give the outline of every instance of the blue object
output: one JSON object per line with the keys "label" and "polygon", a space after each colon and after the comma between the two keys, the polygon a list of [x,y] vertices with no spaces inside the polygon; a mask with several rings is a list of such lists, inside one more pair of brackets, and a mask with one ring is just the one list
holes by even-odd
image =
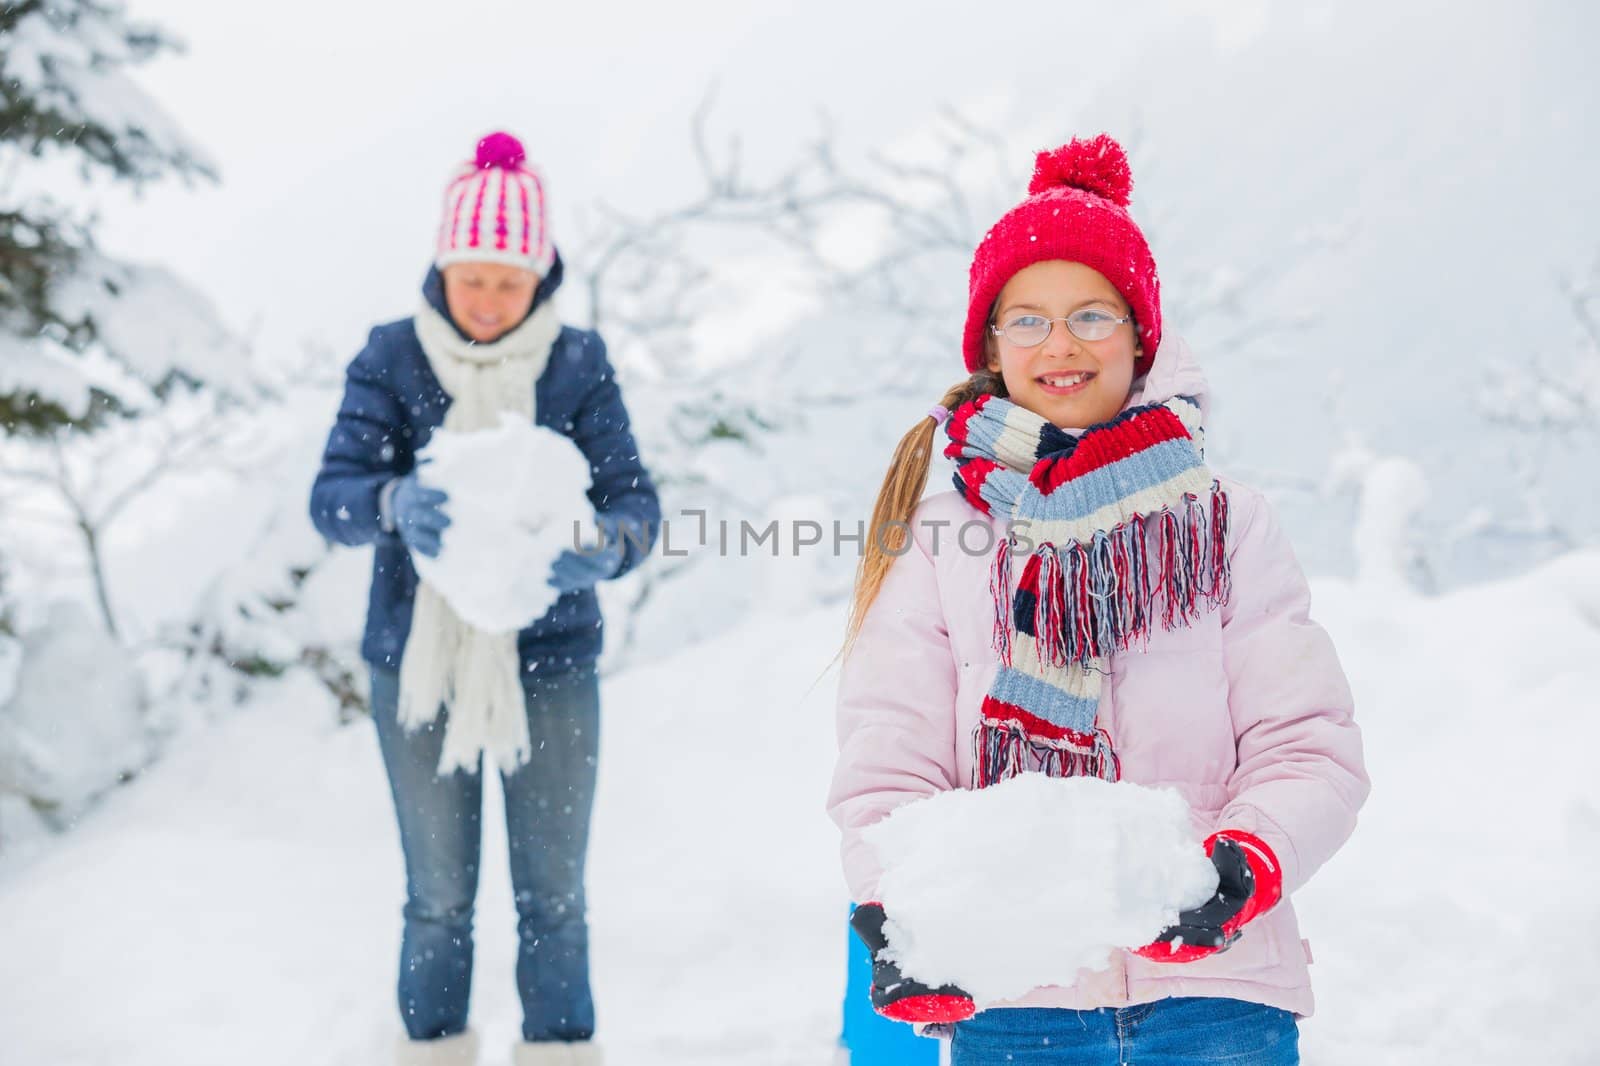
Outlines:
{"label": "blue object", "polygon": [[[623,528],[616,519],[602,515],[598,520],[592,543],[583,543],[581,551],[567,549],[553,563],[549,584],[563,592],[573,592],[593,587],[598,582],[615,576],[624,558]],[[630,529],[630,535],[637,537],[638,533]]]}
{"label": "blue object", "polygon": [[[583,873],[595,784],[599,731],[599,684],[593,665],[574,670],[523,678],[531,745],[529,762],[502,778],[519,944],[515,979],[523,1011],[522,1036],[527,1041],[584,1040],[594,1033]],[[455,772],[441,777],[436,771],[444,735],[443,721],[408,733],[397,721],[399,675],[393,670],[372,671],[373,717],[397,812],[407,880],[407,895],[397,991],[402,1022],[412,1040],[457,1034],[467,1026],[474,949],[473,922],[480,856],[484,773]]]}
{"label": "blue object", "polygon": [[1167,998],[1131,1007],[1080,1011],[1048,1008],[1007,1008],[982,1012],[955,1026],[951,1047],[951,1066],[1007,1066],[1046,1061],[1067,1066],[1200,1066],[1211,1063],[1233,1066],[1298,1066],[1298,1027],[1292,1012],[1231,998]]}
{"label": "blue object", "polygon": [[442,531],[450,525],[450,519],[441,508],[449,496],[442,490],[422,486],[414,470],[397,481],[392,497],[392,504],[395,530],[409,549],[430,558],[436,558],[440,553]]}
{"label": "blue object", "polygon": [[[317,529],[328,539],[347,545],[375,544],[371,597],[361,652],[371,665],[397,670],[409,632],[418,577],[399,533],[382,529],[379,499],[384,485],[414,469],[415,457],[441,423],[451,401],[431,371],[409,318],[376,327],[348,369],[344,396],[310,498],[310,514]],[[623,519],[648,536],[642,544],[628,540],[616,577],[640,563],[659,533],[660,509],[655,487],[640,458],[625,405],[600,336],[593,332],[564,326],[535,387],[537,424],[568,436],[589,460],[592,484],[588,496],[597,513]],[[604,639],[599,605],[592,587],[563,594],[547,613],[518,635],[524,671],[559,671],[596,660]],[[423,285],[423,297],[448,320],[441,275],[431,269]],[[534,308],[548,300],[561,281],[563,269],[559,256],[535,295]]]}
{"label": "blue object", "polygon": [[843,1028],[841,1043],[848,1050],[850,1066],[938,1066],[940,1059],[940,1042],[935,1039],[917,1036],[911,1025],[884,1018],[872,1009],[869,996],[872,974],[872,958],[868,949],[847,925],[847,987],[843,1010]]}

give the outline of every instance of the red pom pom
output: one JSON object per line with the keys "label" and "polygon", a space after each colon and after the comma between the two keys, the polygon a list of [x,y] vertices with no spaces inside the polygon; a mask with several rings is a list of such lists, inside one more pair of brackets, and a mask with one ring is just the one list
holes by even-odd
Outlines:
{"label": "red pom pom", "polygon": [[1077,188],[1107,199],[1125,208],[1129,203],[1132,185],[1131,172],[1124,149],[1106,133],[1088,140],[1076,139],[1053,151],[1040,152],[1037,157],[1035,171],[1029,186],[1029,195],[1035,195],[1060,186]]}
{"label": "red pom pom", "polygon": [[524,147],[518,139],[508,133],[495,131],[479,141],[476,150],[476,165],[478,169],[498,168],[511,169],[520,166],[526,159]]}

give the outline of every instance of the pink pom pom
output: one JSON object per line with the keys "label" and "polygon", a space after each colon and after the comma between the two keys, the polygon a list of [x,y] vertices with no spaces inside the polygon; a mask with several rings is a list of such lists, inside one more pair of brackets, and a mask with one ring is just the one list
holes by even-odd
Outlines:
{"label": "pink pom pom", "polygon": [[1060,186],[1077,188],[1109,200],[1125,208],[1130,200],[1132,184],[1131,170],[1124,149],[1106,133],[1087,140],[1075,139],[1059,149],[1038,153],[1034,174],[1029,185],[1029,195],[1035,195]]}
{"label": "pink pom pom", "polygon": [[512,169],[521,165],[526,159],[524,147],[518,139],[508,133],[495,131],[479,141],[476,150],[476,166],[480,169],[497,168]]}

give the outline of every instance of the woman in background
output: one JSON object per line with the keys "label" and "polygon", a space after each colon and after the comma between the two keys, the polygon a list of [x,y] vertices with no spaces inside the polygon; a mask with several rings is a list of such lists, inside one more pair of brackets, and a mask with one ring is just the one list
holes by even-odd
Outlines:
{"label": "woman in background", "polygon": [[[397,1061],[412,1066],[470,1066],[478,1043],[468,1024],[482,804],[482,754],[501,770],[520,943],[516,976],[523,1011],[522,1040],[512,1052],[516,1066],[597,1066],[583,869],[596,775],[602,619],[593,585],[626,573],[648,553],[660,520],[656,491],[639,457],[623,399],[598,334],[561,325],[552,301],[564,269],[549,232],[543,184],[515,137],[497,132],[479,142],[475,157],[448,186],[434,261],[414,316],[376,327],[348,369],[346,389],[311,495],[312,521],[325,536],[344,545],[376,545],[363,655],[371,667],[372,711],[393,796],[408,879],[397,996],[405,1032]],[[463,622],[413,568],[412,553],[435,557],[449,544],[449,498],[418,481],[415,458],[437,428],[465,432],[494,427],[509,412],[569,437],[591,465],[591,500],[604,535],[602,551],[566,552],[555,561],[549,581],[561,594],[549,611],[515,636],[479,632]]]}

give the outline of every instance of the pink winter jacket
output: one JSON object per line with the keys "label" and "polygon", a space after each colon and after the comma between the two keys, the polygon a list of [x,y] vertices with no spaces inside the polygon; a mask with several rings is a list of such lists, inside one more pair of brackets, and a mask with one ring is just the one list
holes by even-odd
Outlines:
{"label": "pink winter jacket", "polygon": [[[1229,997],[1271,1005],[1305,1016],[1312,1012],[1309,944],[1301,940],[1290,897],[1349,837],[1369,789],[1350,691],[1330,639],[1309,617],[1309,591],[1304,575],[1269,506],[1257,492],[1223,478],[1231,499],[1232,598],[1190,628],[1154,632],[1146,647],[1112,656],[1099,710],[1128,782],[1177,789],[1192,807],[1196,840],[1220,828],[1244,829],[1267,841],[1282,864],[1284,902],[1246,926],[1241,939],[1225,952],[1187,964],[1156,963],[1126,951],[1115,952],[1107,971],[1083,971],[1071,987],[1044,987],[1004,1006],[1120,1007],[1176,996]],[[841,829],[843,862],[853,900],[875,900],[881,868],[861,832],[898,806],[943,790],[972,787],[972,739],[981,700],[996,674],[985,523],[1003,538],[1005,519],[987,519],[953,490],[923,499],[913,518],[913,545],[891,568],[842,669],[838,698],[839,753],[829,797],[829,812]],[[1159,402],[1177,394],[1204,396],[1204,380],[1180,339],[1169,336],[1130,403]],[[977,522],[966,534],[971,553],[957,544],[962,525]]]}

